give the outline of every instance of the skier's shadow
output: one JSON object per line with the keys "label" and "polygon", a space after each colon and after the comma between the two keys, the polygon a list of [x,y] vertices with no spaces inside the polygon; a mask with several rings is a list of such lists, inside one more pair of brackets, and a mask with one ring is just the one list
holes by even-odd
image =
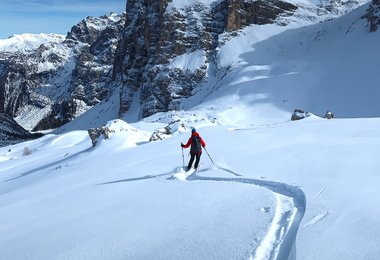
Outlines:
{"label": "skier's shadow", "polygon": [[[168,180],[175,180],[174,173],[178,172],[182,167],[178,167],[172,171],[165,173],[153,175],[147,175],[140,177],[122,179],[108,182],[100,183],[96,185],[116,184],[114,183],[128,182],[139,181],[144,180],[153,179],[166,176],[168,175],[170,176],[165,179]],[[196,173],[199,172],[204,172],[209,171],[213,168],[206,168],[198,170],[194,175],[188,177],[188,180],[192,180],[196,177]],[[236,176],[243,176],[230,170],[219,167],[217,167],[232,174]]]}
{"label": "skier's shadow", "polygon": [[[115,183],[128,182],[139,181],[144,180],[157,178],[173,174],[173,172],[168,172],[170,173],[166,173],[154,175],[146,175],[141,177],[129,178],[123,179],[107,182],[96,184],[98,185],[115,184]],[[172,176],[167,179],[173,178]]]}

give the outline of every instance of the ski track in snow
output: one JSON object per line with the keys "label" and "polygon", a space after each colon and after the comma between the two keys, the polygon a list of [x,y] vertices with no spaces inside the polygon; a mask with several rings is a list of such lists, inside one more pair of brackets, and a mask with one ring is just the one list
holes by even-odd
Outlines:
{"label": "ski track in snow", "polygon": [[288,123],[289,123],[290,120],[286,120],[288,121],[273,123],[265,124],[249,125],[251,126],[237,127],[227,129],[230,131],[244,131],[255,130],[265,128],[275,128],[280,127]]}
{"label": "ski track in snow", "polygon": [[315,195],[314,196],[313,198],[316,198],[323,194],[325,191],[326,193],[327,188],[325,187],[323,188]]}
{"label": "ski track in snow", "polygon": [[[298,187],[278,182],[244,178],[239,177],[235,178],[209,177],[204,177],[193,174],[187,181],[202,181],[217,182],[240,183],[258,186],[268,189],[275,194],[277,203],[275,211],[274,217],[266,235],[250,257],[250,259],[296,259],[296,236],[301,221],[305,213],[306,207],[306,198],[304,192]],[[236,176],[242,176],[232,171],[217,167],[222,170],[229,172]]]}
{"label": "ski track in snow", "polygon": [[296,259],[296,238],[297,232],[306,209],[306,198],[304,192],[298,187],[283,183],[278,182],[245,178],[240,177],[241,175],[236,173],[232,170],[216,166],[219,169],[229,173],[235,176],[234,178],[216,177],[205,177],[197,175],[198,172],[202,172],[210,170],[209,168],[203,169],[194,173],[185,179],[178,179],[174,176],[181,171],[182,167],[178,167],[173,171],[166,173],[154,175],[148,175],[141,177],[129,179],[123,179],[115,181],[97,184],[102,185],[123,182],[136,181],[157,178],[161,179],[161,177],[170,176],[164,179],[172,181],[207,182],[239,183],[257,186],[268,189],[275,194],[277,203],[273,219],[271,224],[265,236],[262,240],[258,247],[251,252],[249,259],[285,259],[292,260]]}
{"label": "ski track in snow", "polygon": [[[177,178],[178,173],[181,172],[181,167],[177,168],[174,173],[168,173],[156,175],[151,175],[140,178],[136,178],[132,180],[139,180],[166,176],[169,174],[171,176],[165,179],[169,180],[188,181],[217,182],[240,183],[258,186],[268,189],[274,193],[277,201],[274,216],[271,224],[265,236],[257,248],[250,254],[250,259],[296,259],[296,236],[301,221],[305,213],[306,207],[306,198],[304,192],[298,187],[278,182],[261,180],[245,178],[241,178],[242,175],[238,174],[231,170],[217,166],[217,168],[235,176],[237,178],[207,177],[199,176],[195,173],[211,170],[209,168],[203,169],[183,178]],[[126,180],[120,180],[115,182],[126,181],[133,181],[130,179]]]}
{"label": "ski track in snow", "polygon": [[301,227],[303,227],[303,228],[314,225],[320,222],[325,218],[328,216],[329,212],[328,211],[324,211],[326,212],[323,212],[317,215],[310,221]]}

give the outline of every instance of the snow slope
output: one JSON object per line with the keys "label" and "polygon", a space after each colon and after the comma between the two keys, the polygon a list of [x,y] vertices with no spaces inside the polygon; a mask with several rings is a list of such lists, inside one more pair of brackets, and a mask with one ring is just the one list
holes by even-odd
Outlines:
{"label": "snow slope", "polygon": [[[179,144],[188,138],[189,133],[178,133],[162,141],[147,143],[147,135],[143,132],[118,131],[132,128],[121,121],[109,122],[115,131],[109,140],[101,140],[94,149],[85,131],[75,131],[60,135],[49,135],[33,141],[1,149],[0,222],[8,224],[0,226],[0,254],[2,259],[101,259],[120,258],[137,259],[141,258],[168,259],[249,259],[284,259],[289,255],[295,257],[295,247],[298,259],[374,259],[379,256],[378,220],[379,210],[375,205],[380,179],[377,173],[380,166],[377,155],[380,151],[380,119],[342,119],[326,120],[313,117],[301,121],[262,125],[202,127],[193,123],[207,143],[207,150],[215,163],[215,167],[204,153],[200,170],[184,183],[172,177],[181,170],[182,160]],[[32,154],[24,157],[22,153],[25,146],[31,148]],[[297,247],[293,246],[298,227]],[[145,128],[149,128],[149,122],[141,123]]]}
{"label": "snow slope", "polygon": [[[18,163],[18,169],[8,169],[0,175],[5,184],[1,198],[7,212],[0,219],[12,224],[5,227],[0,233],[13,233],[0,243],[2,258],[24,259],[27,255],[29,259],[50,258],[63,259],[146,258],[169,259],[182,254],[184,258],[224,257],[247,256],[257,243],[252,236],[264,235],[260,226],[270,222],[271,213],[260,213],[260,209],[268,203],[274,202],[270,192],[253,189],[247,185],[235,185],[201,182],[197,182],[192,185],[170,179],[179,166],[176,154],[169,146],[164,149],[172,155],[167,157],[166,152],[157,152],[164,147],[159,143],[149,143],[132,148],[124,145],[130,136],[117,133],[108,141],[103,141],[94,150],[89,147],[88,138],[86,132],[74,132],[59,137],[51,136],[29,144],[33,152],[33,156],[23,158],[31,161]],[[12,214],[21,211],[30,211],[17,220],[11,220]],[[5,161],[11,164],[20,154],[16,146],[11,156],[13,160]],[[254,222],[250,221],[252,211],[260,214]],[[135,138],[135,143],[142,142],[145,139]],[[169,244],[176,245],[169,250],[165,249]],[[224,246],[224,250],[217,249],[221,242]],[[22,202],[24,196],[29,197],[28,202]],[[205,166],[204,171],[214,171]],[[48,239],[50,250],[46,248]],[[246,222],[245,226],[240,225],[242,221]],[[215,248],[211,253],[208,247]],[[169,143],[179,142],[173,139]],[[97,249],[92,245],[100,245]],[[256,202],[257,197],[263,198]],[[225,217],[218,220],[219,216]]]}
{"label": "snow slope", "polygon": [[285,28],[275,25],[253,25],[242,30],[241,35],[228,41],[219,51],[219,66],[226,69],[218,71],[207,87],[201,90],[184,105],[185,109],[193,108],[198,103],[216,106],[222,111],[238,115],[235,121],[252,122],[283,121],[296,107],[323,116],[327,110],[333,111],[337,117],[375,117],[380,115],[380,104],[378,100],[380,90],[375,83],[380,81],[378,70],[380,57],[378,50],[378,44],[380,40],[380,32],[369,33],[365,19],[361,19],[369,5],[365,5],[350,13],[331,21],[301,27],[297,24],[290,25]]}

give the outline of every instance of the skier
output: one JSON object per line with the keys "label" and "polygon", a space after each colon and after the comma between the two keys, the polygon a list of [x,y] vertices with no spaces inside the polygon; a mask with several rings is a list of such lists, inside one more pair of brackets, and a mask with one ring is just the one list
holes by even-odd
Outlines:
{"label": "skier", "polygon": [[187,143],[185,144],[181,143],[181,147],[184,148],[188,148],[191,144],[190,153],[191,157],[188,164],[187,170],[190,170],[192,166],[195,157],[196,159],[194,167],[196,171],[197,170],[202,152],[202,147],[205,147],[206,145],[202,138],[200,137],[199,133],[197,133],[195,128],[192,129],[192,134]]}

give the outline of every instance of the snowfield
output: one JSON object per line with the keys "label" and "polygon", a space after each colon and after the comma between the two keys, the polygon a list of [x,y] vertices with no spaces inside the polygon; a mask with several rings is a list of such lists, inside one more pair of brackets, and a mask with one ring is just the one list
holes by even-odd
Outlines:
{"label": "snowfield", "polygon": [[[215,164],[213,165],[204,151],[200,170],[183,182],[172,177],[181,170],[182,164],[180,142],[187,140],[189,132],[175,134],[171,137],[158,142],[145,142],[146,133],[138,131],[117,131],[107,140],[102,140],[93,149],[86,131],[75,131],[59,135],[49,135],[37,140],[1,149],[0,221],[7,224],[0,227],[0,253],[2,259],[175,259],[279,259],[293,258],[304,259],[373,259],[380,255],[378,234],[380,230],[378,223],[379,209],[375,205],[378,194],[380,161],[376,159],[380,151],[380,119],[339,119],[325,120],[314,116],[300,121],[263,125],[231,126],[211,126],[198,129]],[[134,129],[120,120],[109,123],[115,129]],[[24,147],[30,148],[32,155],[23,156]]]}

